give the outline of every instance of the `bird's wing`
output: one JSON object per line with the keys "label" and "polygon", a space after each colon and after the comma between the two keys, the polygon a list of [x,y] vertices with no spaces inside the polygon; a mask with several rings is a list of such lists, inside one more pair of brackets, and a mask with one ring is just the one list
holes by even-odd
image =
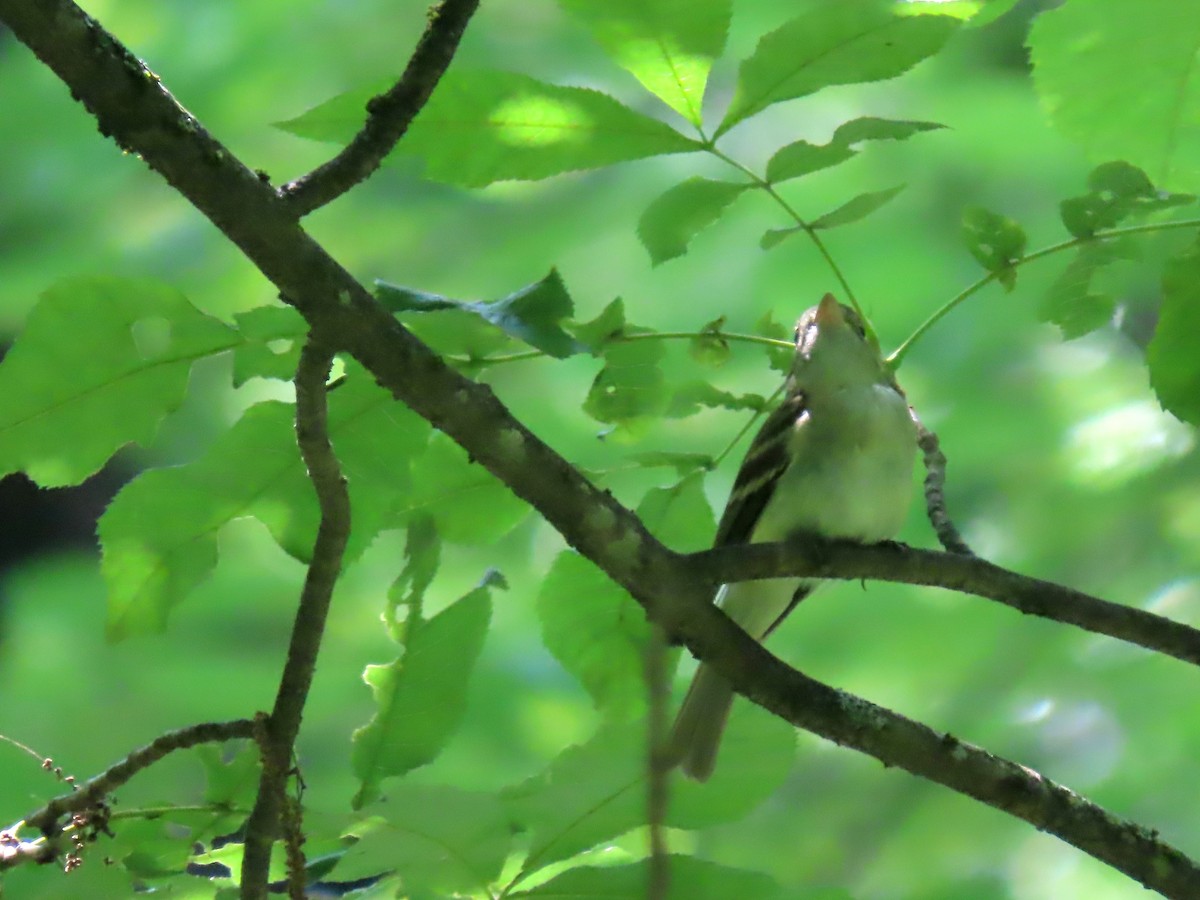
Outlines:
{"label": "bird's wing", "polygon": [[806,412],[807,404],[803,391],[789,392],[780,405],[771,413],[754,439],[739,470],[728,502],[717,529],[714,546],[723,546],[749,542],[764,509],[772,497],[779,479],[791,463],[789,447],[797,423]]}

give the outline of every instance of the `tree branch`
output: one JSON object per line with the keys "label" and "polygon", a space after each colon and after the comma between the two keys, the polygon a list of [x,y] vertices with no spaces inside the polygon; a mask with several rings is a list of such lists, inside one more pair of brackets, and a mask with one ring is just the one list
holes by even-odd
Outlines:
{"label": "tree branch", "polygon": [[1103,600],[1068,587],[1018,574],[974,556],[919,549],[893,542],[863,545],[849,540],[806,538],[801,542],[745,545],[711,549],[687,557],[695,575],[716,584],[772,577],[797,576],[850,580],[871,579],[945,588],[994,600],[1020,611],[1122,640],[1200,666],[1200,630],[1142,610]]}
{"label": "tree branch", "polygon": [[429,9],[427,27],[399,81],[388,91],[373,98],[366,106],[367,118],[363,127],[346,147],[334,157],[313,171],[280,188],[278,194],[296,215],[303,216],[328,203],[371,175],[404,134],[412,121],[425,104],[453,58],[468,22],[478,6],[479,0],[442,0]]}
{"label": "tree branch", "polygon": [[[401,326],[299,226],[293,210],[199,126],[120,44],[67,0],[0,0],[0,18],[52,68],[97,117],[102,129],[157,170],[235,243],[300,311],[329,348],[349,351],[392,393],[459,443],[480,463],[535,508],[575,547],[639,600],[650,617],[728,679],[738,691],[799,726],[940,783],[1030,821],[1170,897],[1200,897],[1200,872],[1179,852],[1030,771],[789,670],[711,605],[711,585],[734,574],[733,560],[724,561],[730,571],[699,568],[698,559],[670,553],[649,534],[633,514],[596,488],[513,417],[486,387],[460,377]],[[748,557],[781,552],[771,547],[741,549]],[[901,569],[912,561],[892,550]],[[960,565],[979,562],[951,557]]]}
{"label": "tree branch", "polygon": [[247,822],[240,894],[245,900],[266,897],[271,847],[279,831],[292,755],[320,648],[333,590],[340,571],[351,522],[349,497],[342,473],[328,436],[326,383],[333,354],[311,334],[302,350],[296,374],[296,433],[300,451],[317,495],[321,516],[318,532],[293,626],[290,644],[273,711],[267,721],[262,771],[256,803]]}

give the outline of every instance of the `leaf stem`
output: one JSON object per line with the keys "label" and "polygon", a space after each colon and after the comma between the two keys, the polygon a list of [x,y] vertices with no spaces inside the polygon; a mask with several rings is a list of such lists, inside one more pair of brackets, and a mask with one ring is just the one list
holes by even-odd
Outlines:
{"label": "leaf stem", "polygon": [[[1076,237],[1042,248],[1011,262],[1006,270],[1014,270],[1028,263],[1095,241],[1108,240],[1136,234],[1200,227],[1200,219],[1189,219],[1173,222],[1151,223],[1099,231],[1087,237]],[[885,361],[893,371],[897,370],[914,344],[919,340],[953,309],[997,279],[999,272],[991,271],[964,289],[936,311],[911,334]]]}
{"label": "leaf stem", "polygon": [[[609,342],[616,343],[643,340],[661,340],[692,339],[702,337],[732,341],[793,349],[794,342],[759,335],[714,331],[693,332],[678,331],[674,332],[646,332],[617,335],[610,338]],[[454,356],[446,356],[445,359],[457,365],[476,366],[488,366],[528,360],[548,356],[544,351],[534,349],[503,355],[477,358]]]}

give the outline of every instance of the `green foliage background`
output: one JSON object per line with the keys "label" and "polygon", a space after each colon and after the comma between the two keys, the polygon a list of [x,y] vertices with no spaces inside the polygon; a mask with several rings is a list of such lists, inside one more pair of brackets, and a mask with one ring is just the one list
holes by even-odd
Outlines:
{"label": "green foliage background", "polygon": [[[1022,268],[1011,293],[993,284],[943,320],[906,358],[899,378],[950,457],[950,507],[975,549],[997,563],[1195,624],[1200,620],[1200,464],[1192,429],[1160,410],[1143,358],[1162,294],[1156,266],[1110,265],[1096,279],[1120,303],[1117,323],[1069,341],[1041,318],[1070,261],[1065,254]],[[579,639],[578,621],[554,624],[567,601],[599,617],[623,599],[465,457],[384,458],[371,441],[383,428],[405,433],[406,411],[378,407],[352,366],[335,404],[356,404],[342,442],[353,486],[403,498],[377,515],[383,535],[360,547],[339,589],[300,745],[309,805],[341,822],[359,791],[349,736],[375,713],[361,673],[398,655],[380,611],[405,607],[404,564],[404,526],[429,511],[449,540],[423,604],[431,634],[440,609],[472,592],[492,567],[508,582],[490,589],[490,621],[467,689],[464,721],[440,757],[382,790],[396,808],[469,809],[481,821],[500,821],[493,793],[518,809],[557,754],[639,710],[637,683],[615,683],[561,642]],[[301,479],[277,483],[278,498],[256,492],[274,434],[287,441],[287,408],[265,405],[227,432],[251,404],[287,398],[286,385],[257,378],[230,389],[240,362],[230,352],[195,365],[182,406],[128,458],[141,466],[219,459],[209,482],[170,468],[159,473],[164,535],[179,497],[203,497],[214,509],[205,537],[215,568],[171,614],[166,631],[106,644],[115,622],[95,553],[48,555],[10,572],[0,588],[0,729],[84,777],[166,729],[269,707],[303,571],[305,532]],[[1032,249],[1065,239],[1057,202],[1084,193],[1092,165],[1120,157],[1142,166],[1162,189],[1196,192],[1197,173],[1162,160],[1161,123],[1146,123],[1140,144],[1105,143],[1105,129],[1084,127],[1120,101],[1135,63],[1094,75],[1093,109],[1047,101],[1063,132],[1090,136],[1081,147],[1050,128],[1021,49],[1034,3],[986,25],[958,31],[943,52],[898,81],[837,87],[773,108],[729,133],[721,148],[759,172],[777,148],[798,139],[826,145],[840,124],[864,116],[943,123],[945,129],[864,144],[857,157],[781,189],[809,220],[861,193],[908,186],[873,214],[823,237],[888,348],[983,272],[960,238],[963,209],[977,205],[1021,222]],[[1200,742],[1194,669],[960,595],[892,585],[830,587],[801,610],[772,647],[806,672],[1029,765],[1189,849],[1200,845],[1189,782]],[[838,283],[802,234],[761,251],[759,235],[791,224],[757,191],[737,195],[714,226],[651,260],[636,231],[649,202],[689,176],[726,180],[737,174],[712,158],[664,156],[589,172],[467,190],[423,179],[411,157],[384,168],[371,183],[308,218],[306,227],[357,275],[460,299],[495,301],[557,269],[583,321],[622,297],[626,320],[661,331],[697,331],[722,316],[728,331],[751,332],[767,312],[785,324]],[[768,758],[753,773],[769,795],[734,822],[688,814],[690,786],[680,789],[679,851],[773,876],[787,897],[1126,898],[1142,890],[1084,855],[997,812],[804,735],[786,777]],[[274,300],[271,288],[213,228],[134,157],[121,157],[50,73],[10,40],[0,45],[0,102],[6,162],[0,176],[0,320],[10,335],[34,326],[30,311],[45,289],[75,275],[162,279],[204,312],[190,340],[221,347],[247,311]],[[417,5],[374,2],[197,5],[97,1],[86,7],[158,71],[182,103],[243,158],[282,182],[324,160],[330,148],[274,127],[348,89],[365,91],[395,75],[424,22]],[[749,414],[720,408],[618,428],[605,439],[583,403],[601,362],[585,353],[503,364],[480,374],[520,419],[655,523],[674,547],[701,548],[727,492],[740,450],[704,480],[634,464],[634,455],[658,451],[717,455]],[[493,68],[610,93],[643,114],[668,116],[557,3],[495,0],[473,21],[451,74]],[[736,343],[722,367],[706,369],[681,342],[654,345],[671,379],[705,376],[722,392],[768,395],[778,382],[760,349]],[[725,54],[714,65],[709,105],[728,103],[739,59],[796,11],[796,4],[748,0],[735,6]],[[121,792],[119,810],[200,801],[207,779],[200,754],[160,765]],[[60,788],[28,758],[1,744],[0,810],[11,820]],[[57,322],[62,372],[90,372],[105,346],[87,321]],[[7,875],[14,897],[68,896],[52,872]],[[1140,252],[1153,263],[1180,254],[1194,237],[1177,230],[1141,238]],[[788,735],[747,713],[745,758]],[[901,538],[928,547],[935,542],[916,504]],[[1035,28],[1086,28],[1076,1]],[[103,895],[114,873],[92,864],[71,877]],[[431,312],[415,325],[428,340],[462,334]],[[600,742],[577,751],[593,772],[619,751]],[[642,854],[641,834],[621,837],[616,853]],[[263,338],[289,333],[286,322],[259,322]],[[543,836],[533,835],[549,859],[570,855]],[[481,331],[480,352],[513,349]],[[177,865],[177,846],[163,843],[161,866]],[[363,839],[361,872],[379,863]],[[1105,0],[1100,13],[1119,16],[1127,5]],[[87,409],[96,435],[113,424]],[[70,480],[51,466],[46,483]],[[698,868],[682,878],[719,878]]]}

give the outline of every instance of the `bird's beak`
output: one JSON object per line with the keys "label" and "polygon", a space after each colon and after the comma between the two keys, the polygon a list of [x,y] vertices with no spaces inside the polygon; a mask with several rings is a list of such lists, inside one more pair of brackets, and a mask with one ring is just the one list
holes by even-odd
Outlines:
{"label": "bird's beak", "polygon": [[841,306],[831,293],[826,293],[820,302],[817,309],[815,320],[819,327],[829,327],[834,328],[844,326],[845,318]]}

